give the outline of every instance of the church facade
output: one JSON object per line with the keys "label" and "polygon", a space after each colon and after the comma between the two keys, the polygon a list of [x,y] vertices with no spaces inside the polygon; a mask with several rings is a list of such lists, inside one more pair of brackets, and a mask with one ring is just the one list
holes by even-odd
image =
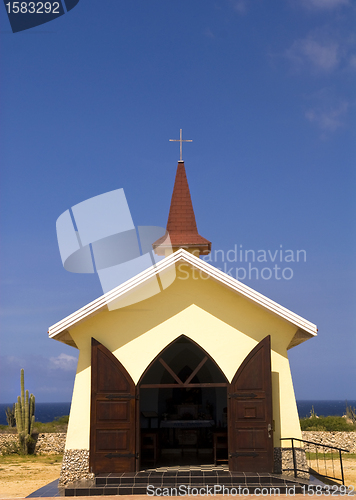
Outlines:
{"label": "church facade", "polygon": [[[187,464],[228,464],[230,471],[251,472],[281,472],[282,438],[302,438],[287,351],[317,334],[316,326],[212,266],[198,257],[210,253],[211,243],[198,233],[183,160],[179,161],[167,227],[167,235],[153,244],[156,253],[165,256],[159,263],[143,272],[49,328],[49,337],[80,349],[72,401],[61,479],[62,483],[103,473],[133,472],[151,467]],[[163,280],[172,280],[170,286],[162,287]]]}

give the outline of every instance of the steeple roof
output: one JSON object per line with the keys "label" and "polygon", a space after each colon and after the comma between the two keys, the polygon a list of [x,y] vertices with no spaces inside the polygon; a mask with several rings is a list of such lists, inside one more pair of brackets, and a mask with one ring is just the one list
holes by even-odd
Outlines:
{"label": "steeple roof", "polygon": [[[170,244],[174,249],[180,248],[184,248],[192,251],[196,250],[198,254],[209,254],[211,250],[211,242],[199,235],[198,231],[188,183],[185,168],[184,161],[179,161],[173,191],[167,225],[166,229],[169,234]],[[166,235],[154,242],[153,246],[157,253],[163,253],[165,245],[165,241],[169,242]]]}

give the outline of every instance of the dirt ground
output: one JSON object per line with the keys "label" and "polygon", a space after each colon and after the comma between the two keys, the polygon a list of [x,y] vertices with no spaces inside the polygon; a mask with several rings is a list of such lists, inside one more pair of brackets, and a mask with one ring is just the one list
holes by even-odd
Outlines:
{"label": "dirt ground", "polygon": [[[345,481],[345,486],[353,486],[356,491],[356,458],[347,458],[343,455],[343,466]],[[334,477],[341,477],[340,465],[336,460],[334,463],[334,470],[332,466],[330,459],[325,462],[319,459],[319,469],[320,473]],[[316,461],[314,460],[309,463],[309,466],[316,470],[318,470]]]}
{"label": "dirt ground", "polygon": [[46,456],[29,457],[9,456],[0,457],[0,499],[9,498],[19,498],[28,496],[28,495],[58,478],[60,473],[62,456],[52,455]]}
{"label": "dirt ground", "polygon": [[[41,456],[21,457],[13,456],[0,457],[0,499],[11,498],[24,498],[35,491],[58,478],[61,466],[62,456]],[[356,487],[356,458],[343,458],[344,471],[345,477],[345,483],[347,486],[352,485]],[[340,474],[340,469],[335,469],[335,475]],[[328,471],[332,475],[332,468]],[[316,465],[312,463],[311,466]]]}

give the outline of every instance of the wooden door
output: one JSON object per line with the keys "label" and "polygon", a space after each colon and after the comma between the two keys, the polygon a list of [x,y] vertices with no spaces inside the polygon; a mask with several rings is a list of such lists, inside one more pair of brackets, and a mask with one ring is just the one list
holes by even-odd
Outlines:
{"label": "wooden door", "polygon": [[229,467],[231,471],[248,472],[273,472],[272,404],[271,369],[270,336],[267,336],[249,353],[236,373],[229,387],[228,394]]}
{"label": "wooden door", "polygon": [[135,384],[126,370],[113,354],[99,342],[92,338],[91,412],[90,433],[90,470],[95,473],[111,473],[134,472],[135,468]]}

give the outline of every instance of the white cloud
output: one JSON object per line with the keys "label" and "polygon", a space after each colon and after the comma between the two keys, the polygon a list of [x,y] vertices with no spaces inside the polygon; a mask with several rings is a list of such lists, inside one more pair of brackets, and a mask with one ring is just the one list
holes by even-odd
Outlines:
{"label": "white cloud", "polygon": [[304,113],[307,120],[317,126],[322,132],[334,132],[345,125],[345,122],[350,105],[347,100],[338,98],[330,88],[325,88],[308,97],[308,99],[311,103]]}
{"label": "white cloud", "polygon": [[324,131],[329,132],[333,132],[335,131],[344,125],[344,120],[349,106],[347,102],[342,102],[338,107],[330,109],[324,109],[324,110],[316,108],[307,110],[305,114],[306,118],[311,122],[316,124],[320,128]]}
{"label": "white cloud", "polygon": [[336,26],[325,25],[316,28],[309,32],[305,37],[297,39],[293,42],[289,48],[284,51],[284,56],[291,64],[293,71],[308,71],[317,75],[326,75],[338,71],[347,71],[354,70],[356,66],[356,36],[348,29],[342,29]]}
{"label": "white cloud", "polygon": [[351,55],[349,61],[349,65],[351,69],[356,69],[356,55]]}
{"label": "white cloud", "polygon": [[241,14],[245,14],[247,10],[247,5],[246,0],[236,0],[233,2],[233,6],[234,10]]}
{"label": "white cloud", "polygon": [[330,72],[335,69],[336,69],[340,62],[340,52],[339,45],[336,41],[318,39],[312,36],[309,36],[303,39],[296,40],[286,52],[286,56],[293,64],[296,69],[300,69],[306,65],[319,72]]}
{"label": "white cloud", "polygon": [[330,10],[346,5],[350,5],[350,4],[349,0],[302,0],[301,4],[305,7],[309,9],[322,10]]}
{"label": "white cloud", "polygon": [[59,369],[67,371],[70,371],[75,370],[77,363],[77,358],[74,357],[63,353],[55,357],[51,357],[50,360],[50,367],[54,369]]}
{"label": "white cloud", "polygon": [[2,383],[0,389],[0,398],[2,402],[12,404],[17,398],[20,393],[20,369],[24,367],[25,373],[25,388],[35,395],[38,401],[42,402],[49,401],[70,401],[72,393],[75,375],[76,361],[76,357],[64,354],[53,357],[42,355],[30,354],[24,357],[18,356],[0,356],[0,379]]}

